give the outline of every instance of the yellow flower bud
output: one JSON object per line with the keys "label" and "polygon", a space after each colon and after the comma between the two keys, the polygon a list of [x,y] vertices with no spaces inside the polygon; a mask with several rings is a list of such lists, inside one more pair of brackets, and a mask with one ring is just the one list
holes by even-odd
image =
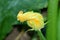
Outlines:
{"label": "yellow flower bud", "polygon": [[17,16],[17,19],[22,22],[27,21],[27,23],[32,29],[37,30],[42,29],[44,26],[44,21],[43,16],[39,13],[31,11],[29,12],[25,12],[24,15],[22,11],[21,10]]}

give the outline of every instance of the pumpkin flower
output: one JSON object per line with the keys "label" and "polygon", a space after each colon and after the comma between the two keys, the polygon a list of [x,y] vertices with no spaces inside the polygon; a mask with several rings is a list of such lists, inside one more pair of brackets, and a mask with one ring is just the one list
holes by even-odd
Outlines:
{"label": "pumpkin flower", "polygon": [[23,13],[23,11],[20,11],[17,16],[17,20],[21,22],[22,22],[26,21],[29,27],[30,26],[32,29],[37,30],[44,28],[44,21],[43,16],[39,13],[31,11]]}

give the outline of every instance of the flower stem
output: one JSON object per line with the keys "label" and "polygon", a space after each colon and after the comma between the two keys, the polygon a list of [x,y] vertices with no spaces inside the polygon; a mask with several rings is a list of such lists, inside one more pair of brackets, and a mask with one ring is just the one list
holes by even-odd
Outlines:
{"label": "flower stem", "polygon": [[46,40],[41,31],[42,30],[39,31],[38,29],[37,34],[38,34],[40,39],[42,40]]}

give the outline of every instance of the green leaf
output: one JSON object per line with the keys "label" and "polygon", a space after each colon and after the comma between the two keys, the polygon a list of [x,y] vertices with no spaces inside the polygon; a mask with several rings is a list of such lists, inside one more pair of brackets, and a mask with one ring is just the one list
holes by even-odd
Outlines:
{"label": "green leaf", "polygon": [[[12,16],[6,16],[2,21],[0,25],[0,40],[1,40],[5,37],[3,36],[7,36],[5,35],[10,32],[12,29],[13,22],[15,21],[14,17]],[[13,20],[12,21],[12,19],[13,19]]]}
{"label": "green leaf", "polygon": [[[10,9],[15,7],[16,9],[25,10],[23,11],[28,10],[36,10],[41,9],[47,7],[47,3],[48,5],[47,0],[32,0],[34,1],[30,0],[4,0],[0,1],[1,8],[2,6],[5,7],[5,10],[7,6],[7,9]],[[4,9],[4,8],[3,7],[3,9]]]}
{"label": "green leaf", "polygon": [[23,8],[30,10],[37,10],[47,7],[47,0],[32,0],[34,1],[30,0],[21,0],[20,3],[20,7]]}

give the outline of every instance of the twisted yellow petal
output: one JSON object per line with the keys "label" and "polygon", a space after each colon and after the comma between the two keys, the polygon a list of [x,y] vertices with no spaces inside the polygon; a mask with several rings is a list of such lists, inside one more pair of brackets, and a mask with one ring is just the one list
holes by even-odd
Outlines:
{"label": "twisted yellow petal", "polygon": [[17,20],[21,21],[19,22],[23,22],[27,19],[24,19],[27,17],[23,16],[23,11],[20,11],[17,16]]}

